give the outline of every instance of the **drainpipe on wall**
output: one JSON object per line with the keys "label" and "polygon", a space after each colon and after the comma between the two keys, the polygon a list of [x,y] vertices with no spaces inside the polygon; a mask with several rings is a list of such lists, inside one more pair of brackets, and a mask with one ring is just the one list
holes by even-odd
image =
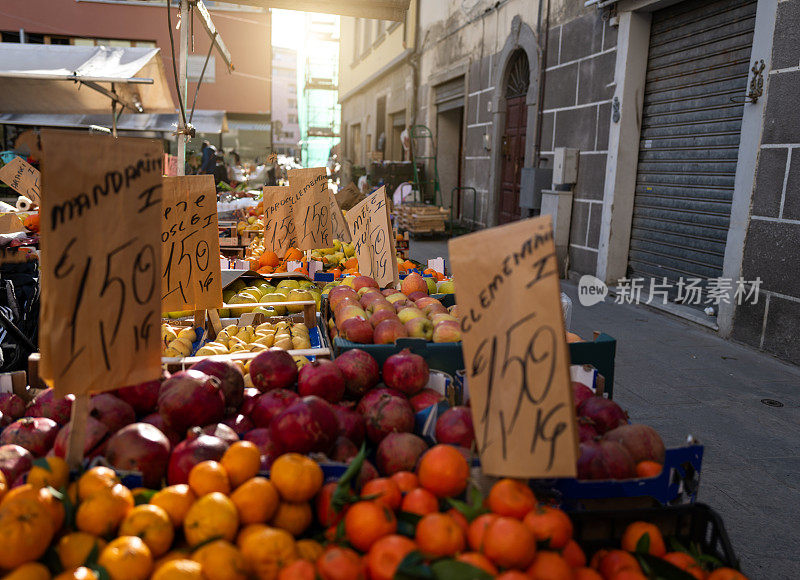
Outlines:
{"label": "drainpipe on wall", "polygon": [[409,117],[411,126],[417,124],[418,91],[419,85],[419,52],[420,36],[421,32],[420,27],[420,22],[421,0],[417,0],[415,4],[415,23],[414,46],[411,54],[409,57],[408,62],[412,69],[412,90],[411,111]]}
{"label": "drainpipe on wall", "polygon": [[[549,36],[550,0],[546,0],[547,6],[544,24],[542,19],[543,13],[542,8],[545,0],[540,0],[539,6],[536,37],[540,45],[540,55],[539,78],[538,86],[539,90],[537,113],[536,135],[532,162],[534,167],[539,167],[539,157],[541,148],[543,113],[546,78],[547,47]],[[541,35],[544,27],[544,37]]]}

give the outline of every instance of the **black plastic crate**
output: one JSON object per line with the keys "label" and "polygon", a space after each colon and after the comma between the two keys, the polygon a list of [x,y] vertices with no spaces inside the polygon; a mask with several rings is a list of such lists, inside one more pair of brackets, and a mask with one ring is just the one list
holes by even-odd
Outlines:
{"label": "black plastic crate", "polygon": [[695,503],[690,505],[647,509],[580,511],[568,513],[574,524],[574,538],[586,552],[587,558],[602,548],[619,548],[621,539],[626,528],[631,523],[637,521],[646,521],[655,525],[661,530],[670,551],[670,538],[675,538],[684,547],[690,549],[692,545],[697,545],[702,553],[718,559],[723,565],[739,570],[739,563],[721,518],[712,508],[702,503]]}

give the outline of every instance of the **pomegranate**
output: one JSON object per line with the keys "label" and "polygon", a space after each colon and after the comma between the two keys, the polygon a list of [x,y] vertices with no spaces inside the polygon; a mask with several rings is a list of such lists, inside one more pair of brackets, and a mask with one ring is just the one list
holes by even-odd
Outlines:
{"label": "pomegranate", "polygon": [[232,362],[224,359],[218,359],[214,357],[210,357],[202,360],[194,364],[190,368],[204,373],[210,376],[216,377],[220,382],[220,388],[223,394],[227,408],[240,408],[244,397],[244,377],[239,367]]}
{"label": "pomegranate", "polygon": [[4,429],[0,435],[0,445],[14,444],[26,449],[35,457],[44,456],[52,448],[59,430],[58,424],[51,419],[40,417],[25,417],[12,423]]}
{"label": "pomegranate", "polygon": [[364,415],[367,408],[374,405],[384,393],[392,396],[404,398],[404,394],[395,389],[387,388],[383,387],[383,388],[372,389],[366,393],[359,402],[357,406],[357,410],[359,414]]}
{"label": "pomegranate", "polygon": [[[368,482],[379,477],[379,473],[373,464],[367,460],[365,460],[355,482],[355,488],[359,490]],[[351,459],[348,464],[352,461]]]}
{"label": "pomegranate", "polygon": [[334,443],[334,447],[330,454],[331,460],[337,462],[347,462],[358,454],[358,449],[354,443],[348,438],[344,436],[339,436]]}
{"label": "pomegranate", "polygon": [[[85,458],[94,457],[103,453],[109,432],[106,425],[93,417],[88,416],[84,428],[86,432],[85,438],[84,450],[83,454]],[[54,454],[59,457],[65,458],[69,439],[70,425],[68,424],[61,428],[56,437],[53,448]]]}
{"label": "pomegranate", "polygon": [[352,406],[336,405],[333,408],[338,420],[340,432],[357,446],[359,446],[363,443],[365,435],[365,422],[364,417],[352,408]]}
{"label": "pomegranate", "polygon": [[284,389],[274,389],[259,396],[255,401],[250,412],[249,416],[251,420],[256,427],[269,427],[270,422],[280,413],[294,402],[300,398],[295,392]]}
{"label": "pomegranate", "polygon": [[288,389],[294,386],[298,376],[297,366],[292,356],[283,350],[269,350],[259,353],[251,362],[249,368],[250,377],[254,387],[263,393],[278,388]]}
{"label": "pomegranate", "polygon": [[343,374],[347,394],[352,397],[359,398],[380,381],[380,369],[376,360],[366,351],[359,349],[349,349],[334,359],[334,363]]}
{"label": "pomegranate", "polygon": [[5,420],[10,423],[11,422],[21,418],[25,415],[25,403],[18,395],[11,393],[0,393],[0,411],[3,415]]}
{"label": "pomegranate", "polygon": [[589,441],[580,443],[579,447],[578,472],[578,479],[628,479],[636,476],[635,462],[625,448],[617,442],[601,440],[602,441]]}
{"label": "pomegranate", "polygon": [[604,440],[619,442],[629,453],[636,464],[641,461],[650,460],[663,464],[665,457],[665,446],[663,440],[655,429],[647,425],[641,424],[622,425],[604,434]]}
{"label": "pomegranate", "polygon": [[222,422],[229,427],[240,437],[255,427],[251,420],[245,414],[232,414],[225,418]]}
{"label": "pomegranate", "polygon": [[150,424],[159,429],[169,440],[172,448],[178,445],[183,439],[182,434],[170,427],[166,423],[163,418],[159,413],[155,412],[142,418],[142,422]]}
{"label": "pomegranate", "polygon": [[387,358],[383,365],[383,380],[387,387],[394,388],[409,396],[414,395],[427,385],[429,378],[429,368],[423,356],[411,353],[409,349],[403,349],[402,351]]}
{"label": "pomegranate", "polygon": [[162,380],[154,380],[134,385],[123,387],[113,391],[113,394],[130,405],[134,410],[137,416],[143,416],[151,413],[155,411],[157,406],[158,396]]}
{"label": "pomegranate", "polygon": [[223,418],[225,405],[223,395],[219,387],[219,380],[215,377],[211,377],[197,370],[186,370],[174,374],[162,384],[158,401],[159,412],[167,424],[180,433],[192,426],[218,422]]}
{"label": "pomegranate", "polygon": [[573,395],[574,404],[575,408],[579,407],[582,402],[588,398],[596,395],[589,387],[584,384],[577,382],[572,381],[572,385]]}
{"label": "pomegranate", "polygon": [[64,425],[69,422],[71,410],[72,401],[74,401],[74,395],[68,395],[62,398],[56,398],[52,388],[48,388],[36,396],[29,404],[25,415],[35,417],[45,417],[54,420],[60,425]]}
{"label": "pomegranate", "polygon": [[0,446],[0,471],[4,476],[9,485],[14,482],[21,476],[26,473],[31,469],[33,462],[33,457],[28,450],[18,445],[10,444]]}
{"label": "pomegranate", "polygon": [[317,396],[331,403],[338,403],[343,397],[345,390],[345,378],[335,363],[328,360],[314,360],[299,370],[297,390],[300,396],[307,396],[312,395]]}
{"label": "pomegranate", "polygon": [[115,433],[124,427],[136,421],[136,414],[134,408],[126,402],[110,393],[102,393],[91,396],[90,404],[90,415],[105,424],[110,433]]}
{"label": "pomegranate", "polygon": [[132,471],[142,473],[142,486],[153,489],[159,489],[163,481],[169,460],[171,445],[166,436],[156,427],[147,423],[140,422],[127,425],[110,437],[106,446],[105,456],[112,467],[121,470]]}
{"label": "pomegranate", "polygon": [[389,433],[379,444],[376,454],[377,467],[382,475],[389,476],[400,471],[414,471],[420,456],[429,448],[423,439],[411,433]]}
{"label": "pomegranate", "polygon": [[438,403],[445,400],[445,397],[436,390],[427,388],[424,388],[409,399],[410,402],[415,412],[418,412]]}
{"label": "pomegranate", "polygon": [[391,432],[412,432],[414,427],[414,413],[410,403],[405,398],[383,393],[374,403],[367,406],[364,413],[367,437],[374,443],[378,443]]}
{"label": "pomegranate", "polygon": [[251,387],[249,388],[245,388],[243,398],[243,402],[240,408],[240,412],[248,416],[250,415],[253,407],[257,398],[262,394],[258,389]]}
{"label": "pomegranate", "polygon": [[228,447],[227,443],[217,437],[204,434],[198,426],[188,431],[186,439],[176,446],[170,455],[167,472],[167,483],[171,485],[187,483],[189,472],[194,465],[203,461],[210,460],[219,461]]}
{"label": "pomegranate", "polygon": [[462,406],[456,406],[445,411],[442,415],[438,417],[435,429],[435,437],[438,443],[443,443],[457,445],[470,449],[474,441],[474,432],[471,411],[469,408]]}
{"label": "pomegranate", "polygon": [[587,417],[579,417],[577,420],[579,441],[582,442],[595,440],[598,436],[597,430],[593,421]]}
{"label": "pomegranate", "polygon": [[214,423],[202,427],[201,429],[204,434],[211,435],[223,440],[229,446],[239,441],[239,435],[229,426],[223,423]]}
{"label": "pomegranate", "polygon": [[244,439],[253,443],[258,447],[261,454],[262,469],[266,470],[270,468],[273,461],[282,454],[282,450],[274,440],[270,433],[270,429],[266,428],[256,428],[245,434]]}
{"label": "pomegranate", "polygon": [[315,396],[309,396],[295,401],[273,419],[269,426],[272,437],[285,452],[295,452],[305,454],[313,451],[327,452],[338,435],[338,423],[335,414],[327,402]]}
{"label": "pomegranate", "polygon": [[594,423],[599,434],[603,434],[619,426],[627,423],[627,415],[623,409],[613,401],[598,396],[594,396],[583,401],[577,411],[579,416],[585,416],[591,419]]}

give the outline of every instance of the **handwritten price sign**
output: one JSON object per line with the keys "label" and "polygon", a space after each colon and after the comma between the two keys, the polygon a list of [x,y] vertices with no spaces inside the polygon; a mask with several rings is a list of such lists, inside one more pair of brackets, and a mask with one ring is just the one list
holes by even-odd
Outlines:
{"label": "handwritten price sign", "polygon": [[40,323],[41,377],[56,389],[57,396],[105,391],[154,379],[160,375],[160,338],[159,333],[161,302],[158,285],[160,266],[160,219],[162,196],[163,148],[158,141],[133,138],[127,139],[58,131],[41,131],[41,143],[47,160],[41,180],[48,193],[41,202],[41,271],[42,303]]}
{"label": "handwritten price sign", "polygon": [[40,181],[41,175],[39,171],[19,157],[15,157],[0,169],[0,179],[20,194],[26,197],[37,204],[41,204],[40,187]]}
{"label": "handwritten price sign", "polygon": [[396,250],[389,215],[385,188],[383,186],[347,212],[346,217],[359,266],[359,272],[363,275],[372,277],[381,288],[398,282],[398,271],[396,259]]}
{"label": "handwritten price sign", "polygon": [[269,186],[264,186],[263,191],[264,223],[265,227],[264,242],[264,248],[270,248],[279,256],[284,256],[289,248],[297,247],[297,237],[294,219],[291,191],[291,187]]}
{"label": "handwritten price sign", "polygon": [[202,310],[222,307],[221,273],[219,257],[219,240],[215,183],[212,175],[167,177],[163,181],[163,191],[161,233],[161,260],[162,266],[161,289],[162,311],[167,312],[181,310]]}
{"label": "handwritten price sign", "polygon": [[463,348],[471,398],[473,419],[483,471],[490,475],[525,478],[575,476],[578,444],[569,368],[569,354],[566,342],[551,216],[542,216],[452,239],[448,244],[452,270],[457,281],[456,294],[462,318]]}
{"label": "handwritten price sign", "polygon": [[290,194],[292,198],[292,211],[296,230],[297,242],[296,247],[302,250],[333,247],[333,242],[330,203],[327,180],[327,172],[325,168],[288,170]]}
{"label": "handwritten price sign", "polygon": [[350,243],[352,240],[351,234],[348,227],[341,209],[331,189],[328,189],[328,193],[330,200],[330,206],[333,238],[345,242]]}

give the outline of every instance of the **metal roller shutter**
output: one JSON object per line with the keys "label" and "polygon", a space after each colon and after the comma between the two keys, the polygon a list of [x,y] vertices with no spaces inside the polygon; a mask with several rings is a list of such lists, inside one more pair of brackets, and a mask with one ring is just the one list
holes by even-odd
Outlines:
{"label": "metal roller shutter", "polygon": [[746,91],[756,9],[756,1],[728,0],[715,1],[691,0],[654,13],[652,21],[629,257],[629,276],[649,278],[716,278],[721,276],[731,208],[743,110],[742,98]]}
{"label": "metal roller shutter", "polygon": [[435,87],[435,103],[438,112],[443,112],[464,106],[465,94],[465,77],[461,76]]}

